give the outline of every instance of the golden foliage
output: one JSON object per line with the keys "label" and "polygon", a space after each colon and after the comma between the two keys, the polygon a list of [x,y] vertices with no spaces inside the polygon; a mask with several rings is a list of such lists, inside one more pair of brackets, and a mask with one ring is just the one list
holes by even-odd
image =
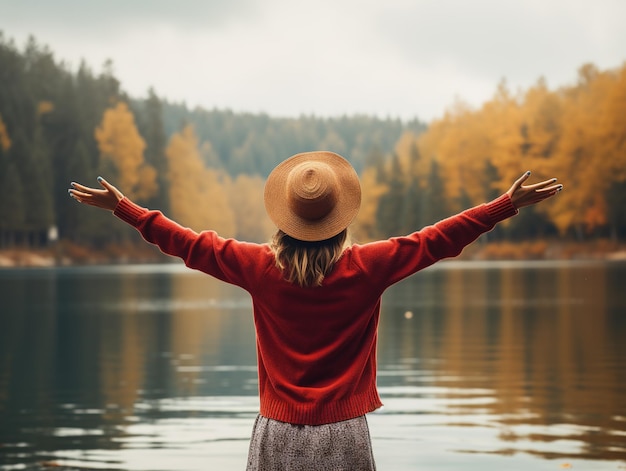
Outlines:
{"label": "golden foliage", "polygon": [[401,136],[396,144],[394,149],[399,161],[402,173],[406,178],[403,184],[408,185],[412,179],[418,179],[422,184],[425,179],[430,167],[430,159],[422,158],[415,160],[416,157],[415,152],[419,152],[419,148],[416,135],[412,132],[406,131]]}
{"label": "golden foliage", "polygon": [[52,112],[54,109],[54,105],[51,101],[47,100],[44,100],[37,103],[37,116],[41,116],[48,113]]}
{"label": "golden foliage", "polygon": [[360,177],[362,190],[361,206],[358,214],[350,230],[354,239],[361,242],[375,239],[377,237],[376,230],[376,221],[379,199],[388,190],[387,186],[377,181],[377,174],[376,169],[370,167],[365,169]]}
{"label": "golden foliage", "polygon": [[180,223],[196,231],[209,230],[214,230],[224,237],[232,237],[236,234],[235,217],[229,204],[225,190],[226,177],[215,170],[206,168],[202,161],[198,144],[198,139],[191,125],[187,125],[181,132],[173,134],[166,149],[166,154],[169,169],[168,176],[170,183],[170,203],[173,217]]}
{"label": "golden foliage", "polygon": [[236,223],[238,239],[253,242],[267,242],[276,229],[266,213],[262,196],[264,191],[264,187],[265,181],[260,177],[240,174],[233,180],[226,181],[226,188],[229,202],[233,212]]}
{"label": "golden foliage", "polygon": [[572,187],[575,191],[564,192],[562,196],[546,209],[561,231],[573,226],[581,226],[589,229],[606,224],[607,192],[613,183],[622,182],[626,179],[626,127],[624,119],[626,115],[626,66],[618,72],[601,72],[591,65],[586,65],[579,70],[579,81],[577,85],[563,91],[563,110],[561,124],[561,133],[548,167]]}
{"label": "golden foliage", "polygon": [[1,114],[0,117],[0,146],[5,153],[10,148],[12,143],[7,131],[6,126],[3,120]]}
{"label": "golden foliage", "polygon": [[157,172],[155,168],[150,165],[144,164],[138,169],[138,177],[135,196],[140,200],[146,200],[156,194],[158,189],[157,182]]}
{"label": "golden foliage", "polygon": [[[487,200],[491,191],[504,192],[525,170],[533,170],[533,181],[556,177],[568,188],[558,198],[537,208],[561,231],[583,227],[589,230],[607,223],[607,193],[612,184],[626,181],[626,64],[618,70],[600,71],[592,65],[584,65],[579,71],[579,83],[550,92],[543,78],[524,93],[513,95],[502,82],[493,97],[476,110],[461,102],[455,103],[442,118],[431,123],[428,130],[417,138],[406,134],[398,142],[396,150],[406,174],[423,182],[426,167],[415,170],[407,166],[409,149],[416,144],[425,166],[434,158],[444,175],[445,193],[449,202],[459,211],[458,202],[461,196],[467,196],[473,205]],[[486,172],[487,167],[495,169],[496,175]]]}
{"label": "golden foliage", "polygon": [[145,163],[143,153],[146,146],[145,142],[138,132],[132,112],[128,108],[127,103],[119,102],[113,107],[105,110],[101,124],[95,129],[95,136],[100,150],[101,158],[104,162],[111,162],[118,173],[116,177],[121,191],[131,199],[146,199],[157,193],[156,173],[152,167]]}

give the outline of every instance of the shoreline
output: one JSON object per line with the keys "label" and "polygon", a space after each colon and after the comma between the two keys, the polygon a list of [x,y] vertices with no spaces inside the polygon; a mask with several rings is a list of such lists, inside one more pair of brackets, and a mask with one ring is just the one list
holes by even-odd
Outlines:
{"label": "shoreline", "polygon": [[0,269],[23,268],[31,268],[65,267],[110,264],[147,263],[162,263],[170,258],[163,254],[155,247],[144,244],[132,245],[128,244],[120,245],[112,245],[96,250],[88,247],[66,243],[60,243],[50,247],[36,249],[22,248],[0,249]]}
{"label": "shoreline", "polygon": [[[144,244],[134,244],[112,245],[96,250],[74,244],[60,243],[52,247],[37,249],[20,248],[0,249],[0,269],[25,268],[66,267],[111,264],[142,264],[165,263],[173,259],[163,254],[155,247]],[[587,242],[559,242],[543,241],[507,242],[490,242],[476,243],[467,247],[456,259],[460,261],[467,260],[493,261],[514,260],[593,260],[626,261],[626,242],[613,242],[606,240],[598,240]]]}

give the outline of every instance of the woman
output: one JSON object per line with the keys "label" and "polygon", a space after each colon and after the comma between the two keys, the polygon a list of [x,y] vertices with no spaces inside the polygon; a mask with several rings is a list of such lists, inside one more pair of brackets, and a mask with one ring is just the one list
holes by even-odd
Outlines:
{"label": "woman", "polygon": [[257,341],[260,412],[254,425],[248,460],[248,470],[374,470],[375,466],[365,414],[382,406],[376,387],[376,343],[381,297],[387,287],[442,259],[458,255],[464,247],[505,219],[517,214],[519,208],[543,201],[563,189],[553,179],[527,186],[523,185],[531,173],[526,173],[503,195],[491,202],[473,208],[409,235],[361,245],[347,244],[347,229],[359,210],[361,191],[357,174],[345,158],[330,152],[310,152],[295,155],[279,164],[267,178],[264,195],[266,211],[279,230],[270,244],[256,244],[221,238],[213,231],[198,233],[174,223],[160,213],[137,206],[112,185],[98,177],[102,190],[73,183],[69,194],[79,202],[113,211],[114,215],[136,228],[147,242],[156,244],[164,253],[182,258],[186,265],[247,290],[252,298]]}

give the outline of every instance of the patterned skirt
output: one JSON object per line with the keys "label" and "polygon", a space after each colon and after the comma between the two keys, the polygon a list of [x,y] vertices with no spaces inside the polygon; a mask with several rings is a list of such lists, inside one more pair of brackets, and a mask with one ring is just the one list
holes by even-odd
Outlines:
{"label": "patterned skirt", "polygon": [[288,424],[258,415],[254,424],[248,458],[247,471],[297,471],[301,470],[332,471],[376,471],[368,425],[365,416],[344,421],[316,426]]}

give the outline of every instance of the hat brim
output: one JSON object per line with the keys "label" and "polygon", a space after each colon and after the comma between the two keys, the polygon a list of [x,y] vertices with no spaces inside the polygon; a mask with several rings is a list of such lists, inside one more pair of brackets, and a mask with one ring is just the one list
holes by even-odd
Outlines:
{"label": "hat brim", "polygon": [[[350,225],[359,211],[361,200],[361,189],[358,175],[352,166],[346,159],[335,153],[324,151],[299,153],[281,162],[269,175],[265,185],[264,196],[265,207],[269,217],[278,228],[293,238],[304,241],[319,241],[328,239],[338,234]],[[337,201],[332,210],[322,218],[312,220],[303,218],[294,213],[288,204],[287,191],[287,181],[290,173],[299,163],[316,161],[324,163],[331,167],[337,177],[339,185],[339,191]]]}

